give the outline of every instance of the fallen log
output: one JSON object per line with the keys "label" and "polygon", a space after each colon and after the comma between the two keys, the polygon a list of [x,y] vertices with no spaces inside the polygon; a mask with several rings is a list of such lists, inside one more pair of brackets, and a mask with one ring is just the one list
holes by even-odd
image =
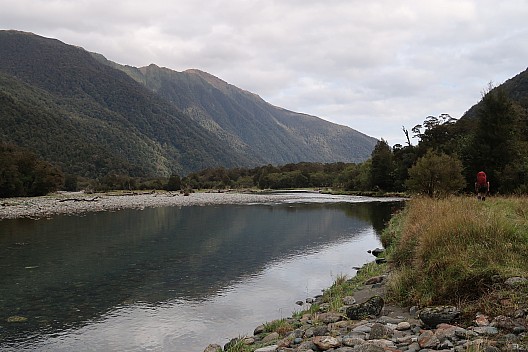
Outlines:
{"label": "fallen log", "polygon": [[97,196],[95,197],[90,199],[82,198],[72,198],[62,199],[58,201],[60,202],[64,202],[68,201],[81,202],[81,201],[92,202],[97,201],[99,198],[99,196]]}

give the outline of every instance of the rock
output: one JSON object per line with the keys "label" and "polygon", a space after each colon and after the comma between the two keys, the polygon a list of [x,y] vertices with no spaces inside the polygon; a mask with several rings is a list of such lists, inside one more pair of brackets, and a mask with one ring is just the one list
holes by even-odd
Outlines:
{"label": "rock", "polygon": [[429,307],[422,309],[419,313],[419,317],[426,326],[433,328],[435,328],[438,324],[445,323],[449,324],[454,322],[457,317],[458,319],[460,312],[456,307],[452,306],[437,306],[435,307]]}
{"label": "rock", "polygon": [[317,336],[313,338],[313,343],[320,349],[324,351],[334,348],[340,347],[342,342],[338,339],[332,336]]}
{"label": "rock", "polygon": [[204,352],[217,352],[217,351],[222,349],[223,348],[219,345],[215,344],[210,344],[205,348]]}
{"label": "rock", "polygon": [[384,253],[385,250],[384,249],[376,248],[373,250],[369,252],[376,257],[378,257],[383,253]]}
{"label": "rock", "polygon": [[334,350],[336,352],[355,352],[355,349],[351,347],[348,347],[344,346],[346,347],[341,347]]}
{"label": "rock", "polygon": [[527,282],[528,280],[528,279],[521,277],[510,277],[512,278],[508,278],[505,282],[505,284],[511,287],[515,287],[516,286]]}
{"label": "rock", "polygon": [[342,300],[344,305],[349,306],[357,303],[355,298],[352,296],[344,296]]}
{"label": "rock", "polygon": [[398,323],[396,329],[396,330],[401,331],[409,330],[411,328],[411,324],[410,323],[406,321],[401,321],[403,322]]}
{"label": "rock", "polygon": [[278,347],[277,345],[269,345],[271,346],[267,346],[260,348],[257,349],[253,352],[272,352],[277,351]]}
{"label": "rock", "polygon": [[260,326],[256,327],[253,333],[255,336],[261,334],[265,332],[265,326],[263,325],[258,325]]}
{"label": "rock", "polygon": [[429,330],[424,330],[419,336],[417,341],[419,345],[422,349],[436,349],[436,348],[440,343],[440,342],[436,335],[435,335],[433,331]]}
{"label": "rock", "polygon": [[9,323],[20,323],[25,322],[29,319],[27,317],[19,316],[9,316],[6,321]]}
{"label": "rock", "polygon": [[357,352],[385,352],[385,350],[384,348],[373,344],[368,343],[354,347],[354,351]]}
{"label": "rock", "polygon": [[506,330],[511,331],[517,326],[518,326],[512,318],[503,315],[499,315],[492,320],[491,326]]}
{"label": "rock", "polygon": [[489,317],[483,314],[478,313],[474,321],[475,322],[477,326],[487,326],[490,324],[489,319]]}
{"label": "rock", "polygon": [[384,276],[377,276],[370,278],[363,284],[368,285],[378,284],[380,283],[384,280]]}
{"label": "rock", "polygon": [[326,312],[328,313],[323,313],[318,316],[318,319],[324,323],[326,324],[338,322],[338,321],[342,320],[342,315],[334,312]]}
{"label": "rock", "polygon": [[264,344],[277,340],[280,336],[277,332],[272,332],[266,336],[261,340]]}
{"label": "rock", "polygon": [[226,351],[233,347],[235,345],[239,342],[239,338],[234,338],[229,341],[229,342],[225,344],[223,350]]}
{"label": "rock", "polygon": [[325,325],[321,326],[317,326],[313,328],[313,336],[322,336],[327,335],[329,331],[327,326]]}
{"label": "rock", "polygon": [[392,329],[391,329],[385,325],[377,323],[376,323],[371,327],[371,331],[369,335],[369,339],[373,340],[376,339],[385,339],[390,338],[392,337],[394,333]]}
{"label": "rock", "polygon": [[342,340],[342,344],[346,346],[353,347],[359,345],[365,344],[366,342],[365,340],[360,338],[347,335],[345,335]]}
{"label": "rock", "polygon": [[297,305],[301,306],[305,303],[303,301],[299,300],[294,303]]}
{"label": "rock", "polygon": [[497,328],[495,327],[490,326],[487,326],[483,327],[475,327],[471,330],[475,332],[479,335],[489,336],[498,334],[499,332]]}
{"label": "rock", "polygon": [[311,341],[305,341],[300,344],[297,348],[296,350],[299,351],[313,351],[317,350],[317,346],[310,340]]}
{"label": "rock", "polygon": [[384,258],[376,258],[375,261],[376,264],[380,264],[385,263],[388,261]]}
{"label": "rock", "polygon": [[384,301],[382,297],[378,296],[373,296],[365,302],[360,304],[355,304],[346,308],[346,314],[349,319],[355,320],[359,320],[365,318],[369,316],[378,316],[381,312],[384,305]]}

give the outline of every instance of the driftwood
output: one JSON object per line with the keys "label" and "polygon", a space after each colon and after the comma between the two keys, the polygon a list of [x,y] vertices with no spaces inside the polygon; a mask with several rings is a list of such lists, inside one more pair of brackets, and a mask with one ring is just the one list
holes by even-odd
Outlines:
{"label": "driftwood", "polygon": [[99,198],[99,196],[97,196],[91,199],[79,198],[73,198],[63,199],[59,200],[59,202],[63,202],[70,201],[78,202],[82,201],[91,202],[97,201]]}

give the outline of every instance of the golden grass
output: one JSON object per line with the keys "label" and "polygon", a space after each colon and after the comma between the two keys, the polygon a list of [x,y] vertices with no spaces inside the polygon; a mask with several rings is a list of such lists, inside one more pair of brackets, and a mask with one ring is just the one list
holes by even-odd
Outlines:
{"label": "golden grass", "polygon": [[524,198],[489,198],[483,203],[471,197],[451,197],[444,199],[418,198],[410,200],[404,211],[393,219],[383,238],[384,244],[390,246],[389,255],[395,268],[389,284],[389,296],[405,304],[428,304],[451,303],[476,299],[486,294],[498,280],[513,276],[526,276],[528,272],[528,200]]}

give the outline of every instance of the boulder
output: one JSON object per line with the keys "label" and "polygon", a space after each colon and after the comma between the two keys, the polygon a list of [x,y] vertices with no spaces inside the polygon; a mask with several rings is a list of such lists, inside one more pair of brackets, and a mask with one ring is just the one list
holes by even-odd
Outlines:
{"label": "boulder", "polygon": [[330,349],[334,349],[341,346],[341,341],[338,339],[332,336],[317,336],[313,338],[313,343],[321,350],[325,351]]}
{"label": "boulder", "polygon": [[433,307],[427,307],[423,309],[419,313],[419,317],[425,325],[429,327],[434,328],[439,324],[445,323],[450,324],[454,322],[458,318],[460,314],[460,310],[453,306],[437,306]]}
{"label": "boulder", "polygon": [[357,304],[347,307],[346,314],[349,319],[356,320],[360,320],[370,316],[379,316],[382,310],[384,305],[384,299],[380,296],[373,296],[363,303]]}

